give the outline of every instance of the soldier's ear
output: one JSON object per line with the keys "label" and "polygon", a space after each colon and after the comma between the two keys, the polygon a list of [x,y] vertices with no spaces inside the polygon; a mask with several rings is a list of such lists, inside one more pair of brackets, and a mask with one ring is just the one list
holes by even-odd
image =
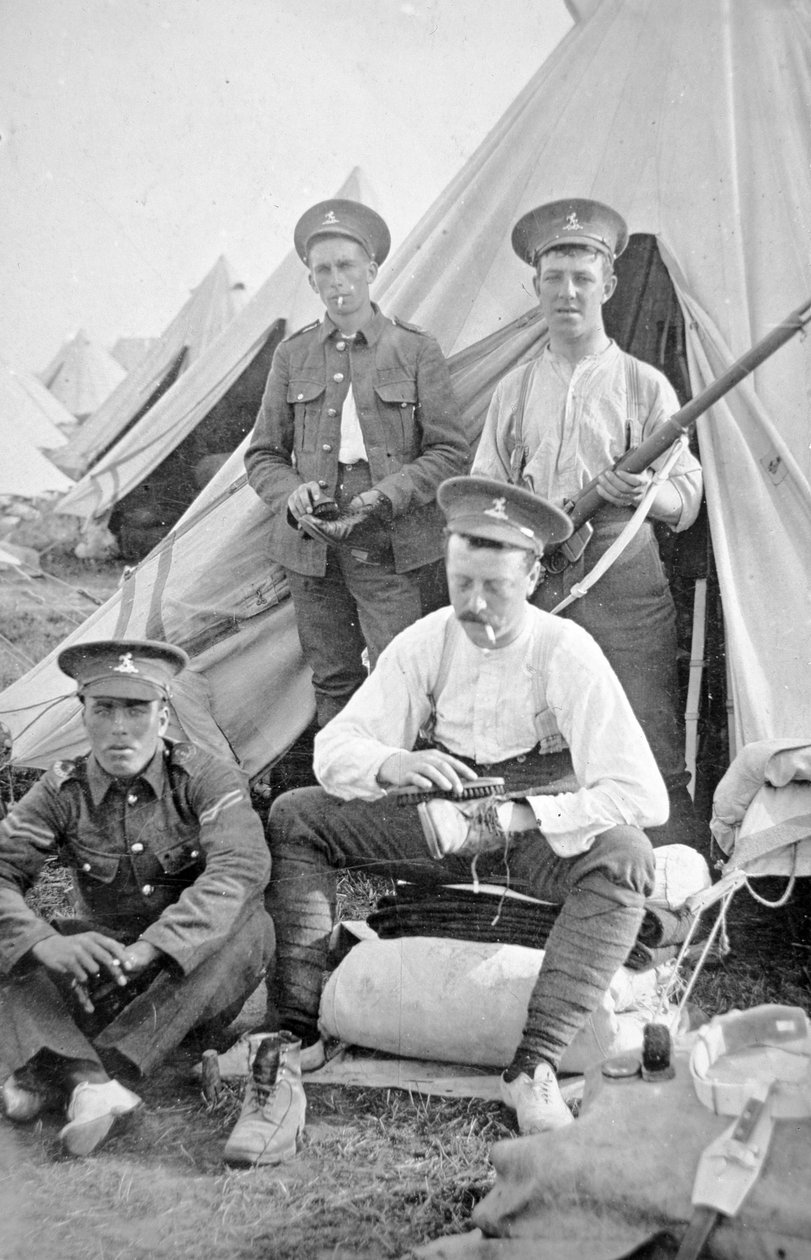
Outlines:
{"label": "soldier's ear", "polygon": [[318,293],[318,288],[313,275],[312,271],[308,271],[308,282],[312,290],[316,293]]}
{"label": "soldier's ear", "polygon": [[159,734],[161,737],[165,734],[169,724],[169,711],[168,706],[164,704],[161,708],[159,716]]}
{"label": "soldier's ear", "polygon": [[367,268],[368,283],[371,285],[377,277],[379,270],[378,263],[374,260],[370,259]]}
{"label": "soldier's ear", "polygon": [[617,284],[617,277],[613,272],[609,279],[604,282],[604,291],[602,301],[605,302],[609,300],[615,291]]}

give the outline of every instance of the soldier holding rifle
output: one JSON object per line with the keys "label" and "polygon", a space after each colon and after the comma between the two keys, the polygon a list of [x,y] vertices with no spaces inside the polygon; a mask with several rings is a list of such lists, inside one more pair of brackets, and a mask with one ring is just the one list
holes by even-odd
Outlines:
{"label": "soldier holding rifle", "polygon": [[[574,199],[546,204],[525,214],[515,226],[511,240],[516,253],[534,268],[533,284],[549,328],[549,343],[537,359],[512,371],[499,383],[492,400],[473,467],[474,473],[517,484],[560,505],[572,501],[593,480],[603,505],[590,522],[595,531],[583,555],[559,574],[546,574],[532,601],[551,611],[594,566],[624,528],[650,486],[655,468],[633,473],[614,467],[622,455],[651,436],[678,408],[677,396],[661,372],[621,351],[604,330],[603,307],[615,290],[614,262],[627,245],[627,227],[618,213],[596,201]],[[652,523],[659,521],[678,532],[694,523],[702,498],[702,470],[686,448],[655,491],[648,518],[624,552],[583,598],[574,600],[564,613],[592,633],[615,670],[650,743],[670,796],[670,822],[652,834],[653,843],[694,842],[695,834],[684,759],[684,729],[678,696],[675,611]]]}

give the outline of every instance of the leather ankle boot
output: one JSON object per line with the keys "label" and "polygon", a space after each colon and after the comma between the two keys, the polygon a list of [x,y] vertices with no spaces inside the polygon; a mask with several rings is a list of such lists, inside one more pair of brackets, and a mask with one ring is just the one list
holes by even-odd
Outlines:
{"label": "leather ankle boot", "polygon": [[239,1118],[225,1146],[225,1160],[230,1163],[257,1165],[281,1163],[296,1156],[296,1140],[305,1126],[306,1100],[301,1080],[301,1042],[289,1032],[268,1033],[260,1042],[252,1066]]}

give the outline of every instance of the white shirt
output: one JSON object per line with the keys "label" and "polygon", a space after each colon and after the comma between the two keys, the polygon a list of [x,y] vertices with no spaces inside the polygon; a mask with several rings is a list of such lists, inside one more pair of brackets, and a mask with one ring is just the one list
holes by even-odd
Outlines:
{"label": "white shirt", "polygon": [[[637,446],[680,408],[677,398],[667,379],[653,367],[637,359],[640,407],[629,406],[627,374],[623,354],[613,341],[602,352],[584,357],[574,365],[547,346],[529,368],[522,364],[501,379],[493,394],[471,473],[518,483],[559,505],[574,497],[605,469],[613,465],[630,447]],[[701,503],[702,477],[699,463],[688,450],[678,458],[669,479],[683,501],[675,531],[686,529],[695,520]],[[521,429],[527,460],[519,483],[513,471],[516,442],[515,419],[525,371],[530,373]]]}
{"label": "white shirt", "polygon": [[[351,385],[342,408],[340,431],[339,464],[352,464],[362,460],[368,462],[368,455],[356,407],[353,389]],[[349,343],[353,342],[353,337],[344,335],[343,340]]]}
{"label": "white shirt", "polygon": [[379,658],[376,668],[346,706],[316,737],[314,763],[317,779],[328,792],[343,799],[379,800],[386,792],[376,781],[377,772],[390,755],[413,748],[419,731],[431,717],[432,697],[444,651],[449,652],[445,683],[436,699],[435,738],[451,752],[470,757],[483,767],[525,753],[540,745],[542,753],[569,747],[579,788],[576,792],[528,798],[541,830],[554,851],[564,857],[587,850],[597,835],[616,825],[654,826],[665,822],[669,811],[666,790],[644,735],[611,667],[590,635],[575,624],[527,605],[525,624],[516,639],[504,648],[480,649],[471,642],[450,608],[443,608],[415,623],[395,638]]}

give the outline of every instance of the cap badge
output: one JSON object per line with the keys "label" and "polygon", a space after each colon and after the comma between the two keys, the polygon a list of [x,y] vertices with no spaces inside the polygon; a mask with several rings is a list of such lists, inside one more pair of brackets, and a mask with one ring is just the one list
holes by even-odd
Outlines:
{"label": "cap badge", "polygon": [[328,225],[337,224],[338,220],[333,210],[329,210],[325,215],[322,221],[322,225]]}
{"label": "cap badge", "polygon": [[583,228],[578,219],[576,211],[572,211],[567,216],[564,223],[565,230],[572,231],[582,231]]}
{"label": "cap badge", "polygon": [[494,498],[492,507],[484,510],[484,514],[491,516],[500,520],[508,520],[508,515],[506,509],[506,499],[502,497],[500,498]]}
{"label": "cap badge", "polygon": [[119,664],[113,668],[113,672],[132,674],[137,674],[141,671],[133,664],[132,653],[127,653],[119,656]]}

